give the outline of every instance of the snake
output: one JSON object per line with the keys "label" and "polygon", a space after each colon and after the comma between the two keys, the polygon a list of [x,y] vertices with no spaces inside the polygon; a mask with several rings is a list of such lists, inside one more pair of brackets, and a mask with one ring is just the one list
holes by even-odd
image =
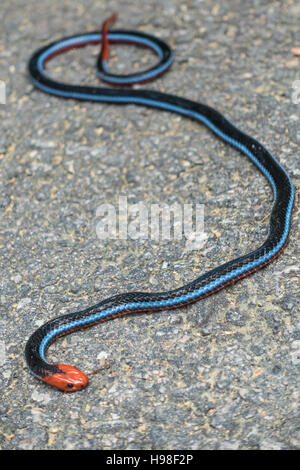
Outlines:
{"label": "snake", "polygon": [[[286,246],[290,229],[294,197],[294,188],[288,173],[264,145],[237,127],[217,110],[205,104],[155,90],[139,88],[134,90],[134,84],[149,82],[160,76],[169,69],[173,60],[173,53],[168,44],[155,36],[138,31],[124,30],[111,30],[109,26],[116,18],[116,13],[104,22],[101,30],[65,37],[39,49],[31,56],[28,66],[29,75],[34,86],[41,91],[58,97],[120,105],[132,104],[175,113],[204,125],[217,137],[246,156],[266,179],[273,191],[273,205],[270,213],[267,236],[263,244],[249,252],[222,264],[180,287],[163,292],[131,292],[114,295],[84,310],[68,313],[49,320],[33,332],[26,343],[25,358],[29,371],[38,379],[64,392],[73,392],[83,390],[89,383],[88,375],[73,366],[66,364],[49,362],[46,357],[49,346],[59,338],[79,330],[110,320],[127,315],[142,312],[148,313],[181,308],[207,297],[259,270],[277,258]],[[46,63],[52,58],[69,50],[83,47],[89,45],[100,45],[100,51],[97,57],[96,68],[99,79],[111,85],[103,87],[70,84],[55,80],[46,72]],[[112,74],[108,68],[109,48],[110,44],[128,44],[150,49],[157,57],[157,63],[145,70],[125,75]]]}

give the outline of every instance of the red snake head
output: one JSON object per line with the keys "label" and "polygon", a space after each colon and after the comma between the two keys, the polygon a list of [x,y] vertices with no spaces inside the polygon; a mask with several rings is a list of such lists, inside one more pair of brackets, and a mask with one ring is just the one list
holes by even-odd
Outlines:
{"label": "red snake head", "polygon": [[80,391],[86,387],[88,383],[88,379],[86,375],[79,370],[72,366],[63,364],[59,364],[57,365],[61,372],[57,372],[51,375],[45,376],[43,379],[43,381],[63,391],[68,392]]}

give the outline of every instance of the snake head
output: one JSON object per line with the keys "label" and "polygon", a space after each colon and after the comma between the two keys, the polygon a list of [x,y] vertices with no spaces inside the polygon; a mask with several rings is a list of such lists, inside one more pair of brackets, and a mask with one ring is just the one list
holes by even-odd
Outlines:
{"label": "snake head", "polygon": [[63,391],[68,392],[80,391],[86,387],[88,383],[88,377],[83,373],[79,370],[72,366],[64,364],[58,364],[59,372],[55,372],[54,374],[43,377],[43,381]]}

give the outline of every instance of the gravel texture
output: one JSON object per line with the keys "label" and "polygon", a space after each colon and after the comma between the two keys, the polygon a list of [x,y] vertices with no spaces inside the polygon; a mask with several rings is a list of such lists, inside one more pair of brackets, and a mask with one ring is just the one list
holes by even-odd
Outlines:
{"label": "gravel texture", "polygon": [[[278,1],[148,0],[140,9],[137,2],[80,0],[1,0],[0,80],[6,83],[7,103],[0,105],[1,130],[0,141],[1,274],[0,283],[1,324],[0,351],[0,447],[8,449],[300,449],[299,384],[300,355],[299,264],[297,249],[299,214],[296,201],[290,241],[284,253],[273,264],[241,282],[190,307],[177,311],[127,317],[58,340],[49,351],[49,358],[77,366],[86,372],[103,367],[82,393],[64,394],[39,382],[27,372],[23,356],[25,342],[34,329],[54,316],[89,306],[110,295],[132,290],[158,290],[176,287],[224,261],[258,246],[265,239],[272,200],[271,191],[264,179],[245,158],[213,137],[209,131],[193,122],[167,113],[129,106],[124,107],[63,100],[40,93],[30,83],[25,69],[31,53],[42,45],[66,35],[96,30],[112,11],[120,12],[117,27],[153,33],[169,42],[177,53],[171,71],[148,87],[206,102],[228,116],[234,123],[264,143],[279,158],[297,186],[299,180],[300,104],[292,104],[293,82],[300,77],[300,59],[291,55],[290,48],[299,45],[300,6],[296,0]],[[186,251],[184,241],[126,240],[99,240],[96,235],[97,209],[101,203],[116,204],[120,195],[128,197],[128,203],[204,203],[206,242],[201,251]],[[48,67],[52,75],[74,83],[97,83],[94,66],[97,50],[91,47],[55,58]],[[111,49],[111,67],[120,73],[146,66],[154,60],[151,53],[125,46]]]}

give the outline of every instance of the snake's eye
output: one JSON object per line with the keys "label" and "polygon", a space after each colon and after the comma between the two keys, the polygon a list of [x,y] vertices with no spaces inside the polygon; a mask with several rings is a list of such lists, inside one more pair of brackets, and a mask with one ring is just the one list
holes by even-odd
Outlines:
{"label": "snake's eye", "polygon": [[71,387],[72,389],[74,385],[72,383],[68,383],[67,386],[67,387],[71,389]]}

